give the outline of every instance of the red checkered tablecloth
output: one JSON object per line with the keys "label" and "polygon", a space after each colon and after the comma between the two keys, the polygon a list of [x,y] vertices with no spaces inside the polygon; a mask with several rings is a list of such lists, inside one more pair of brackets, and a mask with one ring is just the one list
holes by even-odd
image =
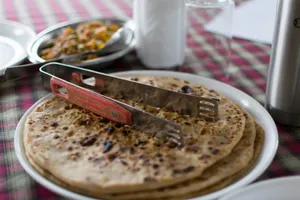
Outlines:
{"label": "red checkered tablecloth", "polygon": [[[40,76],[35,76],[30,78],[14,81],[4,83],[0,83],[0,199],[63,199],[34,181],[25,172],[17,160],[14,150],[13,143],[14,134],[17,124],[24,112],[38,100],[48,93],[42,87]],[[62,21],[93,17],[131,17],[132,13],[132,0],[21,0],[0,0],[0,20],[6,19],[20,22],[32,27],[37,33],[52,25]],[[264,103],[266,83],[270,50],[270,46],[240,39],[234,39],[232,43],[232,62],[231,67],[235,71],[226,82],[244,91],[262,103]],[[185,64],[176,70],[218,79],[225,75],[221,66],[209,64],[218,62],[213,60],[206,63],[208,57],[215,59],[218,56],[210,56],[210,55],[219,53],[214,51],[213,45],[210,40],[203,39],[201,34],[203,30],[192,20],[198,20],[200,19],[191,17],[192,23],[189,27],[187,43],[188,43],[186,60]],[[280,145],[276,157],[271,165],[268,169],[260,178],[260,180],[283,176],[294,175],[300,173],[300,129],[286,127],[278,125],[280,140]],[[134,51],[102,71],[109,72],[139,69],[146,69],[137,58]]]}

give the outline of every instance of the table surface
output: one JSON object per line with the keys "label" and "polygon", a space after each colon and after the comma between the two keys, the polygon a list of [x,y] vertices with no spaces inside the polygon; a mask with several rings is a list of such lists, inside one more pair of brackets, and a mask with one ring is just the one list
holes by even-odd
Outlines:
{"label": "table surface", "polygon": [[[63,198],[56,195],[34,181],[27,175],[17,160],[14,150],[13,143],[14,134],[17,124],[24,112],[38,100],[48,93],[42,87],[40,76],[35,76],[30,78],[0,84],[0,199],[58,199]],[[6,19],[21,22],[30,26],[37,32],[38,32],[58,22],[80,18],[97,17],[132,17],[132,0],[112,0],[108,1],[94,0],[50,0],[46,1],[32,0],[0,0],[0,19]],[[262,44],[235,38],[232,42],[232,63],[230,67],[236,71],[227,79],[227,83],[244,91],[263,104],[265,97],[266,80],[267,76],[270,51],[270,45]],[[218,79],[225,75],[223,69],[214,65],[218,61],[207,58],[216,58],[218,53],[210,39],[206,39],[202,37],[203,30],[196,21],[203,18],[191,16],[191,23],[188,30],[186,58],[185,64],[175,70]],[[281,125],[277,125],[280,139],[280,145],[276,157],[265,173],[261,176],[259,180],[298,174],[300,173],[300,129],[286,127]],[[139,69],[146,69],[137,58],[134,51],[116,62],[111,66],[102,71],[109,72]],[[204,18],[208,16],[200,16]]]}

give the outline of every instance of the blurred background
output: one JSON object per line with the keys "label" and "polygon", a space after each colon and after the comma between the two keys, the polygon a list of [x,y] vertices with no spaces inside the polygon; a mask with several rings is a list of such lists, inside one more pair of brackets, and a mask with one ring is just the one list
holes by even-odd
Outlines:
{"label": "blurred background", "polygon": [[[262,34],[268,30],[272,32],[273,24],[270,24],[271,30],[264,25],[270,23],[265,20],[270,14],[274,13],[275,3],[271,0],[266,0],[257,5],[257,0],[235,0],[236,8],[235,14],[243,14],[242,18],[238,16],[233,17],[233,29],[232,34],[234,37],[231,43],[230,67],[231,79],[227,80],[226,82],[246,92],[253,94],[258,101],[263,102],[264,98],[265,83],[270,53],[270,43],[272,36],[261,35],[255,36],[261,29]],[[37,33],[47,28],[60,22],[71,20],[82,19],[93,17],[108,17],[131,18],[133,14],[133,0],[27,0],[0,0],[0,19],[5,19],[20,22],[29,26]],[[220,80],[224,73],[224,68],[220,67],[219,62],[224,62],[224,51],[223,47],[217,48],[219,41],[218,36],[214,35],[203,28],[203,24],[210,22],[221,11],[217,9],[209,9],[205,12],[199,12],[199,8],[192,8],[188,8],[187,45],[184,65],[176,70],[202,75]],[[122,58],[122,62],[117,62],[117,70],[146,69],[137,58],[134,51]],[[222,33],[222,27],[218,23],[210,27],[212,31],[218,31]],[[243,76],[253,77],[258,85],[254,85],[249,81],[244,80]],[[106,69],[107,73],[115,70]],[[245,5],[251,3],[256,5],[251,5],[246,7]],[[257,27],[250,28],[255,25]],[[264,5],[268,6],[266,9]]]}

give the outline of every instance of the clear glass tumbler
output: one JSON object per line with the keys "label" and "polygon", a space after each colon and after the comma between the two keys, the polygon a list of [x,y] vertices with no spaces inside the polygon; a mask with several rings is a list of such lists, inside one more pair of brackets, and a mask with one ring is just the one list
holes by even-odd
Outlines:
{"label": "clear glass tumbler", "polygon": [[231,66],[231,46],[232,36],[233,16],[235,5],[232,0],[185,0],[188,18],[187,37],[188,50],[186,64],[200,75],[217,79],[224,82],[228,82],[230,77],[234,70]]}

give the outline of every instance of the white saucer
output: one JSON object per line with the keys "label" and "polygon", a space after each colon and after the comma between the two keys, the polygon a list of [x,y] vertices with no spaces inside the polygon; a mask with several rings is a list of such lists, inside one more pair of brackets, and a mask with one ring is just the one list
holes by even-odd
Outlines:
{"label": "white saucer", "polygon": [[27,57],[26,50],[29,44],[35,39],[36,35],[36,34],[32,29],[27,26],[13,21],[1,20],[0,23],[0,69],[6,68],[6,67],[10,66],[15,65],[21,62]]}

